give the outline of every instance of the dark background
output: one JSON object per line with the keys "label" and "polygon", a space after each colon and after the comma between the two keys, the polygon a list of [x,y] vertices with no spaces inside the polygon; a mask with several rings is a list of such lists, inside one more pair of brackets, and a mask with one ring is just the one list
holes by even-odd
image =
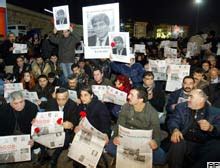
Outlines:
{"label": "dark background", "polygon": [[[117,2],[121,3],[120,4],[120,19],[125,20],[130,18],[136,21],[146,21],[155,24],[164,23],[169,24],[188,25],[191,27],[195,27],[198,8],[197,4],[195,4],[194,0],[7,0],[7,2],[13,4],[21,6],[28,9],[51,15],[44,11],[44,8],[51,10],[53,6],[65,5],[68,4],[70,11],[70,20],[75,23],[82,24],[82,7],[87,6]],[[212,25],[215,27],[220,25],[220,0],[203,0],[203,2],[199,7],[199,28],[203,28]]]}

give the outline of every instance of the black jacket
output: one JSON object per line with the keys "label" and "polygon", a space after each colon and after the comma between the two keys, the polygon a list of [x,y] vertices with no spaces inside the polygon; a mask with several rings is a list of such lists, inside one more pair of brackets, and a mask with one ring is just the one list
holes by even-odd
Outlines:
{"label": "black jacket", "polygon": [[14,110],[10,105],[11,104],[7,104],[0,107],[1,111],[0,112],[0,136],[12,135],[14,131],[16,122],[15,112],[17,115],[17,121],[20,128],[20,131],[25,134],[30,134],[31,132],[31,123],[32,121],[35,117],[38,111],[38,109],[36,105],[32,103],[27,100],[25,100],[25,106],[23,110],[19,112],[15,111]]}
{"label": "black jacket", "polygon": [[88,105],[82,104],[79,105],[77,109],[77,111],[74,116],[74,125],[78,125],[80,120],[80,113],[81,111],[85,111],[87,115],[86,116],[89,122],[97,129],[103,133],[105,133],[109,135],[110,137],[110,127],[111,121],[110,114],[106,106],[94,96],[92,100]]}
{"label": "black jacket", "polygon": [[[63,110],[64,112],[63,120],[65,121],[69,121],[69,122],[73,123],[73,115],[76,111],[77,106],[76,103],[69,99],[68,99],[67,103],[65,105]],[[56,99],[50,99],[48,102],[46,107],[46,111],[59,111],[59,107],[57,102]]]}

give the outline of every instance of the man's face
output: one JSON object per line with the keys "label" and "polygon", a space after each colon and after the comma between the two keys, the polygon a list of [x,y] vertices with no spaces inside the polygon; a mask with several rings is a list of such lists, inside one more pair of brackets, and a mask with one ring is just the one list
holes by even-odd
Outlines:
{"label": "man's face", "polygon": [[43,64],[43,59],[41,57],[36,59],[36,63],[40,65]]}
{"label": "man's face", "polygon": [[105,35],[106,37],[109,31],[109,26],[103,21],[98,21],[94,23],[93,24],[93,29],[98,38],[102,39],[103,37],[104,39]]}
{"label": "man's face", "polygon": [[75,89],[77,86],[77,79],[76,78],[71,80],[69,78],[68,82],[68,85],[70,89]]}
{"label": "man's face", "polygon": [[14,34],[9,34],[8,38],[11,43],[13,43],[15,40],[16,39]]}
{"label": "man's face", "polygon": [[63,30],[63,36],[66,38],[70,36],[70,31],[68,30]]}
{"label": "man's face", "polygon": [[78,67],[74,67],[72,70],[74,74],[80,74],[80,68]]}
{"label": "man's face", "polygon": [[91,101],[93,96],[89,93],[86,91],[82,90],[80,93],[80,98],[83,104],[89,104]]}
{"label": "man's face", "polygon": [[132,89],[129,94],[128,97],[128,103],[131,105],[135,105],[139,103],[140,101],[140,99],[138,97],[138,91],[134,89]]}
{"label": "man's face", "polygon": [[186,78],[183,82],[182,86],[184,91],[188,93],[192,91],[190,90],[192,90],[194,86],[194,82],[193,79],[187,78]]}
{"label": "man's face", "polygon": [[195,78],[195,83],[198,84],[203,78],[203,74],[202,73],[198,73],[194,72],[193,75],[194,80]]}
{"label": "man's face", "polygon": [[210,77],[212,80],[216,80],[214,79],[218,78],[218,71],[216,70],[211,70],[210,73]]}
{"label": "man's face", "polygon": [[144,85],[148,87],[149,87],[153,86],[154,80],[153,76],[145,76],[143,79]]}
{"label": "man's face", "polygon": [[41,88],[45,88],[47,86],[48,82],[49,81],[45,78],[40,78],[38,81]]}
{"label": "man's face", "polygon": [[208,63],[204,63],[203,62],[202,67],[205,71],[208,71],[209,69],[210,68]]}
{"label": "man's face", "polygon": [[54,64],[57,63],[57,56],[51,56],[50,59],[50,61],[54,63]]}
{"label": "man's face", "polygon": [[115,41],[116,45],[115,47],[120,50],[121,49],[123,48],[123,42],[119,40],[117,40]]}
{"label": "man's face", "polygon": [[196,110],[200,109],[202,104],[204,104],[204,99],[194,90],[192,91],[191,92],[188,99],[188,107],[194,110]]}
{"label": "man's face", "polygon": [[16,60],[17,64],[19,67],[23,67],[24,63],[24,60],[21,58],[17,58]]}
{"label": "man's face", "polygon": [[93,75],[94,79],[97,83],[101,83],[103,79],[103,74],[98,70],[97,70],[93,72]]}
{"label": "man's face", "polygon": [[65,106],[65,105],[68,100],[69,96],[68,92],[63,92],[65,93],[57,93],[56,96],[56,100],[59,106],[61,107]]}
{"label": "man's face", "polygon": [[24,109],[25,105],[25,100],[22,98],[18,98],[20,99],[17,99],[11,102],[10,104],[12,108],[16,111],[22,111]]}

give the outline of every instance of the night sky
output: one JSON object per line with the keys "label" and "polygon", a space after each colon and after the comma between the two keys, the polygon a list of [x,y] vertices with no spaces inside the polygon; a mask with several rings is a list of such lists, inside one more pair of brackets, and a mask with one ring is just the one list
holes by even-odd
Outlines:
{"label": "night sky", "polygon": [[[56,6],[68,4],[70,9],[71,22],[82,24],[82,7],[87,6],[101,4],[116,2],[120,2],[120,18],[123,20],[130,18],[139,21],[145,21],[149,22],[153,24],[164,23],[173,24],[188,25],[192,27],[196,25],[197,7],[193,0],[131,0],[31,0],[7,0],[8,3],[16,4],[17,5],[33,10],[47,14],[44,10],[44,8],[51,10],[53,6]],[[208,25],[220,25],[220,12],[218,12],[220,9],[220,0],[203,0],[203,4],[200,4],[199,13],[199,27],[205,27]]]}

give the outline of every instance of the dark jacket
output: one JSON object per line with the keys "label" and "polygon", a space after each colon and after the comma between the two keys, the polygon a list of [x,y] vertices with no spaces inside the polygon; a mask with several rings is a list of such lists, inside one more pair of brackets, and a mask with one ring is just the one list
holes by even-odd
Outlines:
{"label": "dark jacket", "polygon": [[9,51],[9,48],[13,47],[13,42],[12,44],[9,40],[5,40],[2,44],[1,46],[2,48],[3,53],[2,54],[4,61],[6,66],[11,65],[15,65],[16,61],[16,56],[17,58],[16,54],[13,54],[12,51]]}
{"label": "dark jacket", "polygon": [[[168,121],[168,130],[169,130],[171,134],[175,128],[179,129],[183,134],[183,135],[187,132],[189,127],[191,124],[192,120],[194,117],[192,111],[188,106],[187,102],[183,102],[183,103],[178,104],[175,109],[175,113],[173,113],[170,117]],[[198,121],[201,119],[205,119],[211,124],[215,127],[214,128],[212,132],[207,132],[201,131],[208,136],[215,137],[219,137],[220,133],[220,109],[206,105],[203,109],[199,110],[198,111],[196,115],[198,117],[196,117]]]}
{"label": "dark jacket", "polygon": [[88,105],[82,104],[79,105],[77,109],[77,111],[74,116],[74,125],[78,125],[80,121],[80,113],[81,111],[85,111],[87,115],[86,116],[89,122],[97,129],[103,133],[106,133],[109,137],[110,135],[111,119],[110,114],[106,106],[94,96],[92,100]]}
{"label": "dark jacket", "polygon": [[17,115],[17,121],[20,128],[20,131],[25,134],[30,134],[31,132],[31,123],[32,121],[35,117],[38,111],[38,109],[36,105],[32,103],[27,100],[25,100],[25,106],[23,110],[19,112],[15,111],[14,110],[10,105],[10,104],[5,105],[5,107],[1,107],[0,118],[0,136],[12,135],[14,131],[16,122],[15,112]]}
{"label": "dark jacket", "polygon": [[[97,38],[97,36],[95,35],[88,37],[88,46],[96,46]],[[106,41],[104,46],[108,46],[109,44],[109,38],[107,37]]]}
{"label": "dark jacket", "polygon": [[[73,115],[76,111],[77,106],[76,103],[69,99],[68,100],[63,109],[64,114],[63,119],[64,123],[66,121],[68,121],[72,123],[73,123]],[[50,99],[47,104],[46,109],[46,111],[59,111],[59,107],[57,102],[56,99]]]}
{"label": "dark jacket", "polygon": [[49,39],[51,42],[58,45],[58,51],[59,61],[62,63],[72,63],[74,60],[75,52],[75,48],[76,44],[80,41],[80,37],[79,39],[74,35],[73,34],[71,35],[70,36],[66,38],[62,36],[63,37],[61,37],[57,35],[51,35]]}
{"label": "dark jacket", "polygon": [[206,94],[208,97],[209,102],[213,105],[212,106],[220,108],[220,83],[215,83],[217,84],[208,84],[210,85],[203,89],[203,90]]}
{"label": "dark jacket", "polygon": [[175,104],[179,103],[178,102],[179,97],[184,97],[184,92],[182,88],[180,89],[179,89],[171,93],[170,94],[168,97],[167,105],[166,106],[166,110],[168,115],[172,114],[174,111],[174,109],[172,109],[172,105]]}
{"label": "dark jacket", "polygon": [[[154,86],[152,91],[153,95],[152,99],[149,100],[149,102],[158,112],[162,112],[164,111],[165,101],[166,103],[165,99],[165,95],[166,96],[164,91],[155,83],[155,86]],[[146,90],[147,92],[147,88],[144,87]]]}

